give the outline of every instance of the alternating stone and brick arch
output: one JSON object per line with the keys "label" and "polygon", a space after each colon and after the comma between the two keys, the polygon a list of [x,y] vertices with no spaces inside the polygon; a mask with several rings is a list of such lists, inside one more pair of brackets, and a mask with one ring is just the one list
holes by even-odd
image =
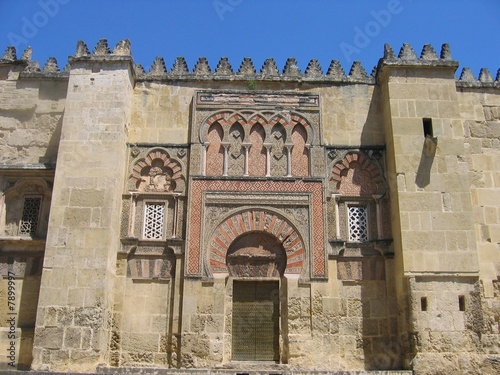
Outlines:
{"label": "alternating stone and brick arch", "polygon": [[160,148],[156,148],[149,151],[146,156],[135,161],[133,164],[132,172],[129,178],[129,190],[136,190],[140,192],[155,193],[184,192],[185,188],[185,179],[183,162],[171,156],[166,150]]}
{"label": "alternating stone and brick arch", "polygon": [[386,189],[386,184],[382,169],[377,161],[367,156],[362,151],[347,151],[339,155],[334,159],[329,177],[330,185],[330,190],[337,194],[345,196],[370,196],[384,193]]}
{"label": "alternating stone and brick arch", "polygon": [[203,121],[200,130],[200,141],[204,146],[204,153],[203,174],[209,176],[292,177],[310,177],[310,155],[309,151],[314,137],[313,128],[307,119],[299,113],[290,112],[283,113],[270,111],[256,112],[249,111],[241,112],[224,110],[213,114]]}
{"label": "alternating stone and brick arch", "polygon": [[213,232],[208,247],[207,271],[211,274],[218,273],[228,273],[232,276],[243,277],[277,277],[286,274],[301,274],[304,267],[305,245],[301,235],[289,219],[279,213],[263,208],[256,208],[233,213],[223,219]]}

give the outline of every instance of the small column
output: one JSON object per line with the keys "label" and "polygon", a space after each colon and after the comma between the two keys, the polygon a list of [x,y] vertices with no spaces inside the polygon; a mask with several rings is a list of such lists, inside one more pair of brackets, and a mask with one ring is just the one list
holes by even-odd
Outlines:
{"label": "small column", "polygon": [[380,201],[382,197],[382,195],[372,195],[373,199],[375,200],[376,206],[377,229],[377,239],[383,239],[382,217]]}
{"label": "small column", "polygon": [[179,193],[174,193],[173,197],[174,203],[173,225],[172,232],[172,238],[177,238],[177,234],[178,218],[178,206],[179,204],[178,199]]}
{"label": "small column", "polygon": [[209,145],[208,143],[203,143],[202,161],[202,175],[205,176],[206,176],[206,161],[207,149]]}
{"label": "small column", "polygon": [[292,177],[292,173],[291,156],[291,150],[293,146],[293,144],[288,144],[284,145],[284,147],[286,149],[287,159],[287,177]]}
{"label": "small column", "polygon": [[247,143],[249,144],[243,144],[242,146],[244,147],[245,151],[244,156],[245,160],[244,167],[244,176],[249,176],[249,149],[251,146],[251,144]]}
{"label": "small column", "polygon": [[128,232],[127,236],[132,239],[134,236],[135,218],[136,210],[137,194],[133,192],[130,197],[130,201],[129,222]]}
{"label": "small column", "polygon": [[271,177],[271,170],[270,172],[271,166],[271,158],[272,154],[271,149],[272,145],[268,144],[264,144],[264,146],[266,149],[266,177]]}
{"label": "small column", "polygon": [[312,176],[313,174],[313,170],[312,153],[312,149],[311,151],[312,146],[310,144],[306,144],[305,147],[306,151],[307,149],[308,168],[308,177]]}
{"label": "small column", "polygon": [[228,151],[230,144],[228,143],[222,143],[223,149],[224,147],[223,165],[223,176],[227,176],[228,174]]}
{"label": "small column", "polygon": [[334,201],[335,220],[336,226],[335,233],[335,237],[336,239],[340,239],[340,229],[339,216],[340,218],[339,211],[339,207],[338,203],[341,196],[340,194],[336,194],[332,193],[331,197]]}

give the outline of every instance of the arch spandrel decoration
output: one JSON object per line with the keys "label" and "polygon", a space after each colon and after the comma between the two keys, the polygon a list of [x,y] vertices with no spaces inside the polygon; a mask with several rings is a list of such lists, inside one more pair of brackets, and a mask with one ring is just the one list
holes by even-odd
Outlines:
{"label": "arch spandrel decoration", "polygon": [[330,189],[336,193],[346,196],[371,196],[377,194],[384,194],[387,187],[382,168],[374,161],[359,151],[350,151],[335,160],[331,169],[330,182]]}
{"label": "arch spandrel decoration", "polygon": [[[243,237],[253,234],[257,237],[262,236],[268,236],[275,239],[277,245],[281,246],[285,254],[284,274],[302,274],[305,263],[305,245],[301,236],[295,227],[288,219],[281,215],[266,209],[252,209],[234,213],[225,219],[216,227],[208,244],[207,265],[206,270],[209,274],[209,277],[216,273],[229,273],[228,264],[228,257],[234,257],[235,255],[246,255],[250,260],[251,254],[239,254],[234,247]],[[259,261],[258,257],[280,257],[277,252],[266,254],[254,254],[254,260]],[[258,275],[245,275],[248,276],[260,276]],[[231,267],[231,258],[229,262]]]}
{"label": "arch spandrel decoration", "polygon": [[168,152],[162,149],[153,149],[147,153],[146,157],[136,160],[133,164],[132,172],[129,178],[129,189],[147,193],[163,193],[174,192],[183,193],[185,190],[185,179],[183,171],[184,170],[182,162],[170,156]]}

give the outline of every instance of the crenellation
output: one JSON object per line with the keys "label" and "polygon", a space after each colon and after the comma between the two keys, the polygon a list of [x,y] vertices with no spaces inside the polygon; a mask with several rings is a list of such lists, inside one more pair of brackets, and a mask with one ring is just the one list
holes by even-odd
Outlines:
{"label": "crenellation", "polygon": [[24,50],[20,59],[21,60],[25,61],[30,62],[32,57],[32,48],[29,46]]}
{"label": "crenellation", "polygon": [[478,81],[474,75],[472,71],[469,67],[464,67],[461,73],[459,80],[460,81],[472,84],[478,83]]}
{"label": "crenellation", "polygon": [[339,60],[332,60],[329,66],[326,76],[331,78],[335,80],[342,80],[346,78],[345,73],[343,69]]}
{"label": "crenellation", "polygon": [[229,62],[227,57],[221,57],[215,71],[216,74],[222,76],[228,76],[233,74],[234,73],[231,65]]}
{"label": "crenellation", "polygon": [[90,52],[87,46],[84,41],[80,40],[77,42],[77,46],[76,50],[75,55],[76,58],[88,56],[90,55]]}
{"label": "crenellation", "polygon": [[102,56],[111,54],[111,52],[108,46],[108,44],[107,39],[104,38],[99,40],[95,48],[94,49],[93,54],[98,56]]}
{"label": "crenellation", "polygon": [[238,70],[238,74],[249,76],[254,75],[256,74],[256,70],[254,65],[252,59],[248,57],[245,57],[242,62]]}
{"label": "crenellation", "polygon": [[113,50],[112,54],[117,55],[126,56],[130,56],[131,54],[131,44],[129,40],[125,39],[126,40],[121,40],[118,42]]}
{"label": "crenellation", "polygon": [[295,58],[291,57],[289,58],[288,58],[286,62],[283,70],[283,74],[284,76],[293,77],[297,77],[301,75],[301,72],[297,64],[297,62]]}
{"label": "crenellation", "polygon": [[189,71],[187,63],[184,57],[177,57],[175,61],[171,70],[171,74],[174,75],[183,75],[189,73]]}
{"label": "crenellation", "polygon": [[1,63],[2,61],[2,60],[6,62],[13,62],[17,60],[16,48],[13,46],[8,46],[5,51],[3,55],[0,60]]}
{"label": "crenellation", "polygon": [[398,55],[398,59],[407,60],[417,60],[417,57],[413,48],[410,44],[406,43],[404,43],[400,50],[399,54]]}
{"label": "crenellation", "polygon": [[440,59],[445,60],[452,60],[451,50],[449,44],[445,43],[442,46],[440,54]]}
{"label": "crenellation", "polygon": [[42,71],[45,73],[56,73],[60,72],[60,70],[58,66],[57,61],[54,57],[49,57]]}
{"label": "crenellation", "polygon": [[349,72],[348,78],[349,77],[350,78],[362,80],[367,79],[368,77],[366,72],[360,61],[354,61]]}
{"label": "crenellation", "polygon": [[163,57],[156,57],[148,73],[147,72],[147,76],[151,77],[160,78],[165,78],[167,75],[167,71],[164,59]]}
{"label": "crenellation", "polygon": [[304,73],[307,78],[314,78],[318,77],[323,76],[323,74],[321,66],[318,61],[319,60],[313,59],[309,62],[309,63]]}
{"label": "crenellation", "polygon": [[211,69],[206,58],[204,57],[200,57],[196,64],[195,63],[194,72],[196,76],[206,76],[211,74]]}
{"label": "crenellation", "polygon": [[438,57],[432,45],[429,44],[425,44],[422,50],[421,54],[420,59],[429,60],[438,60]]}
{"label": "crenellation", "polygon": [[487,68],[481,68],[479,76],[479,81],[482,83],[493,83],[494,81],[491,75],[491,74]]}
{"label": "crenellation", "polygon": [[466,88],[470,88],[475,87],[479,88],[481,87],[496,88],[500,88],[500,82],[498,78],[499,73],[497,71],[497,78],[495,81],[487,68],[482,68],[477,79],[472,71],[469,67],[464,67],[459,78],[456,82],[456,87]]}
{"label": "crenellation", "polygon": [[134,70],[136,77],[141,78],[145,77],[146,76],[146,72],[144,68],[141,64],[134,64]]}
{"label": "crenellation", "polygon": [[275,61],[274,58],[269,58],[265,60],[261,69],[260,72],[263,77],[278,77],[279,75],[279,71]]}

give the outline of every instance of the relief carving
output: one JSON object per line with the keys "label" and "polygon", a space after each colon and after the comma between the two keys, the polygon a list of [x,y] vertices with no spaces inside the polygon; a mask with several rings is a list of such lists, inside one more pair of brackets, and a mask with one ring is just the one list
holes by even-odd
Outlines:
{"label": "relief carving", "polygon": [[[153,192],[166,192],[173,191],[173,184],[176,184],[172,180],[171,171],[164,172],[161,167],[152,167],[149,172],[149,183],[144,187],[144,191]],[[143,179],[143,181],[147,181],[147,179]]]}

